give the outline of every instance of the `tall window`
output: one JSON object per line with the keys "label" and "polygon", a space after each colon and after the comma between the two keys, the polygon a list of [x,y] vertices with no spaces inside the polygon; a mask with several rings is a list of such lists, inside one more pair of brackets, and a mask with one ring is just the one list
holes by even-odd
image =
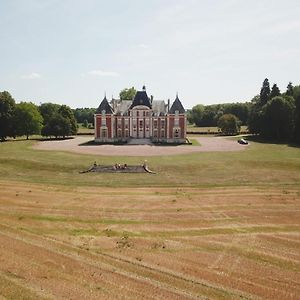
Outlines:
{"label": "tall window", "polygon": [[177,127],[179,126],[179,110],[178,112],[176,109],[175,114],[174,126]]}
{"label": "tall window", "polygon": [[119,128],[117,133],[118,137],[118,138],[122,138],[122,130],[120,129]]}
{"label": "tall window", "polygon": [[106,126],[106,116],[105,111],[104,109],[101,113],[101,126]]}
{"label": "tall window", "polygon": [[129,124],[129,121],[126,117],[125,122],[125,128],[128,128]]}
{"label": "tall window", "polygon": [[102,130],[101,128],[101,137],[103,138],[107,138],[107,128],[103,128]]}

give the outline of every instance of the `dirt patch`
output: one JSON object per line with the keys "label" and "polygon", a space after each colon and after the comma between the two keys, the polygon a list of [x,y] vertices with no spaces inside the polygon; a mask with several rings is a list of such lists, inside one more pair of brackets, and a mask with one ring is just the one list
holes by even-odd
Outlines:
{"label": "dirt patch", "polygon": [[73,139],[57,141],[45,141],[37,143],[33,148],[40,150],[69,151],[84,154],[89,154],[109,156],[153,156],[174,155],[201,152],[239,151],[244,150],[247,146],[238,144],[237,141],[223,137],[194,137],[202,146],[183,145],[173,146],[140,145],[95,145],[97,146],[80,145],[90,141],[92,137],[80,136]]}

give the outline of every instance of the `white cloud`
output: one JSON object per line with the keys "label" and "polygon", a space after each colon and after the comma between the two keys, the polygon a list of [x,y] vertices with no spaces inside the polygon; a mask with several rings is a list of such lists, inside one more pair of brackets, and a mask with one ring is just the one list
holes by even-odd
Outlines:
{"label": "white cloud", "polygon": [[31,72],[33,73],[22,75],[21,78],[24,79],[30,80],[33,79],[37,79],[41,78],[41,75],[39,73]]}
{"label": "white cloud", "polygon": [[95,70],[91,70],[93,71],[89,71],[88,74],[90,75],[104,77],[115,77],[120,76],[120,74],[116,72],[111,71]]}

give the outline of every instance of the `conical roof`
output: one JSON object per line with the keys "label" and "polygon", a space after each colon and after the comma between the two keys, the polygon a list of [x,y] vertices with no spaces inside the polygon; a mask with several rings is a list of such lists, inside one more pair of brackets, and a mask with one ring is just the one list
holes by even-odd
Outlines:
{"label": "conical roof", "polygon": [[177,111],[181,114],[185,113],[185,110],[181,102],[178,97],[178,95],[176,95],[176,98],[173,103],[169,111],[169,114],[175,114],[175,111]]}
{"label": "conical roof", "polygon": [[106,99],[106,95],[100,104],[96,111],[97,114],[101,114],[103,110],[107,114],[113,114],[113,110],[109,103],[108,102],[107,97]]}

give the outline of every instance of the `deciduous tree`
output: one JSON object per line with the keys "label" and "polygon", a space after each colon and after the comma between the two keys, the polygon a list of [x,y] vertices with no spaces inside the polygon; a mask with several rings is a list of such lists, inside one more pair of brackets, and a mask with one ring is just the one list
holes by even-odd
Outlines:
{"label": "deciduous tree", "polygon": [[12,136],[14,135],[13,130],[13,116],[15,108],[15,101],[12,97],[9,92],[5,91],[1,92],[0,93],[0,137],[1,141],[5,140],[7,136]]}
{"label": "deciduous tree", "polygon": [[221,130],[223,134],[228,135],[233,135],[237,134],[240,130],[240,123],[238,119],[235,115],[231,114],[225,114],[219,118],[218,122],[218,126]]}
{"label": "deciduous tree", "polygon": [[295,100],[295,125],[294,136],[294,140],[299,143],[300,143],[300,85],[293,87],[293,96]]}
{"label": "deciduous tree", "polygon": [[43,120],[38,108],[36,105],[30,102],[22,102],[16,105],[16,107],[14,117],[14,124],[16,132],[16,135],[20,136],[25,135],[28,140],[29,136],[29,135],[36,134],[40,134],[42,126]]}
{"label": "deciduous tree", "polygon": [[188,116],[188,120],[192,125],[193,123],[197,126],[200,126],[203,115],[204,110],[204,106],[200,104],[194,106],[190,112],[189,112]]}
{"label": "deciduous tree", "polygon": [[129,88],[126,88],[120,91],[119,96],[121,100],[133,100],[134,97],[136,93],[136,89],[133,87]]}
{"label": "deciduous tree", "polygon": [[69,106],[49,103],[45,103],[40,106],[40,109],[44,118],[44,126],[42,129],[42,135],[47,136],[64,137],[76,134],[77,132],[77,125],[75,117],[73,112]]}
{"label": "deciduous tree", "polygon": [[69,106],[65,105],[61,105],[61,106],[58,111],[60,115],[61,115],[65,118],[70,122],[70,130],[71,130],[69,134],[66,135],[73,135],[77,133],[77,123],[72,110]]}

